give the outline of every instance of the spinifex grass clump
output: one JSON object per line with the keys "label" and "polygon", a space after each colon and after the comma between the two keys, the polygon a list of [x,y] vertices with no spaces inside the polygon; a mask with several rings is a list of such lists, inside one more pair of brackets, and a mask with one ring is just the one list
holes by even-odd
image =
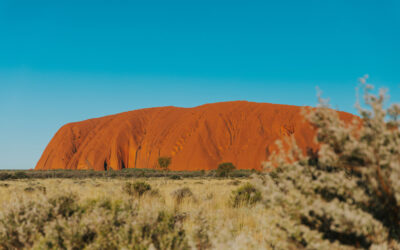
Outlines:
{"label": "spinifex grass clump", "polygon": [[261,192],[255,187],[251,184],[250,183],[246,183],[238,188],[236,190],[232,191],[231,200],[231,205],[234,207],[247,206],[251,206],[262,200]]}
{"label": "spinifex grass clump", "polygon": [[191,190],[187,187],[182,187],[184,188],[180,188],[171,193],[171,194],[173,197],[176,205],[180,205],[184,200],[188,200],[189,199],[193,201],[197,201],[196,200]]}
{"label": "spinifex grass clump", "polygon": [[212,248],[212,246],[209,234],[209,226],[207,221],[204,216],[200,213],[196,219],[196,224],[193,236],[193,240],[195,243],[196,249],[201,250],[213,249]]}
{"label": "spinifex grass clump", "polygon": [[338,113],[328,108],[325,102],[318,108],[307,113],[308,120],[317,128],[317,141],[320,145],[318,152],[310,150],[308,157],[304,156],[293,140],[289,144],[291,148],[285,155],[273,155],[266,166],[271,168],[271,173],[262,180],[267,207],[281,207],[282,218],[288,218],[280,223],[280,227],[285,228],[287,240],[292,240],[302,247],[322,247],[323,239],[355,247],[387,249],[400,249],[400,140],[399,120],[400,108],[395,105],[387,109],[383,107],[385,96],[382,90],[378,96],[370,94],[371,86],[364,83],[366,79],[362,79],[365,103],[371,109],[365,109],[358,105],[361,118],[347,124],[339,118]]}
{"label": "spinifex grass clump", "polygon": [[145,182],[137,181],[138,182],[130,183],[125,183],[123,187],[123,190],[129,195],[133,196],[140,197],[147,192],[151,190],[151,185]]}

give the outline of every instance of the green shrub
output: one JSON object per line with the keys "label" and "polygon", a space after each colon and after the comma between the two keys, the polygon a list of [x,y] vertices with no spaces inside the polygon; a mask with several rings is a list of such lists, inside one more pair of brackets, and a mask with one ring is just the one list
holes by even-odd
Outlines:
{"label": "green shrub", "polygon": [[54,207],[55,209],[55,213],[64,217],[69,217],[77,211],[78,209],[77,201],[78,197],[76,194],[70,193],[69,194],[61,195],[54,197],[48,199],[48,203]]}
{"label": "green shrub", "polygon": [[262,197],[261,192],[257,189],[251,184],[250,183],[246,183],[238,188],[236,190],[232,191],[231,200],[231,205],[234,207],[247,206],[251,206],[261,201]]}
{"label": "green shrub", "polygon": [[153,244],[156,249],[189,249],[185,231],[181,227],[177,227],[177,223],[179,222],[180,216],[176,216],[165,212],[160,212],[155,223],[148,225],[144,226],[142,229],[143,234],[142,235],[143,238],[150,238]]}
{"label": "green shrub", "polygon": [[225,162],[218,165],[218,167],[216,171],[217,177],[227,177],[237,168],[232,164],[234,163],[229,162]]}
{"label": "green shrub", "polygon": [[124,184],[123,189],[128,195],[133,196],[141,197],[142,195],[151,190],[151,185],[145,182],[137,181],[139,182],[129,183],[125,183],[125,186]]}
{"label": "green shrub", "polygon": [[18,171],[14,173],[14,178],[17,179],[22,179],[29,178],[29,176],[23,171]]}
{"label": "green shrub", "polygon": [[145,177],[146,175],[146,173],[142,170],[138,172],[137,176],[140,177]]}
{"label": "green shrub", "polygon": [[158,167],[162,170],[166,171],[169,170],[168,168],[171,162],[171,157],[159,157],[158,160]]}
{"label": "green shrub", "polygon": [[7,172],[0,172],[0,180],[6,180],[14,178],[12,177],[14,176]]}
{"label": "green shrub", "polygon": [[115,172],[118,172],[111,169],[110,168],[107,172],[107,177],[112,178],[114,178],[118,176],[119,175]]}
{"label": "green shrub", "polygon": [[173,175],[169,177],[170,179],[175,180],[180,180],[183,178],[181,176],[177,175]]}

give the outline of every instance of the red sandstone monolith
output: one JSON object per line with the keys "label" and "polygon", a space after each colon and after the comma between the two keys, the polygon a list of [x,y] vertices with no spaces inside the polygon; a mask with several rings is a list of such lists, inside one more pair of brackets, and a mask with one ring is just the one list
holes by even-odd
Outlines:
{"label": "red sandstone monolith", "polygon": [[[314,138],[315,130],[304,118],[301,111],[303,107],[241,101],[201,105],[203,106],[191,108],[165,107],[136,110],[64,125],[55,135],[46,148],[36,166],[35,170],[59,169],[91,169],[98,170],[132,168],[156,168],[158,157],[171,157],[172,161],[170,166],[170,170],[208,170],[217,168],[218,164],[222,162],[232,162],[238,169],[260,169],[262,163],[274,149],[274,142],[287,136],[293,135],[297,141],[298,145],[304,150],[308,147],[315,148]],[[340,112],[341,119],[349,120],[353,117],[351,114]]]}

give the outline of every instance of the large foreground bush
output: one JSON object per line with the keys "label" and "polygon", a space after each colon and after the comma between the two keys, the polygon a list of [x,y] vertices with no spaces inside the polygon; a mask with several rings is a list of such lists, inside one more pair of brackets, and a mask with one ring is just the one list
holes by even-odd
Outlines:
{"label": "large foreground bush", "polygon": [[400,178],[400,142],[399,119],[400,109],[396,105],[384,110],[385,93],[381,91],[378,96],[371,94],[372,87],[365,83],[366,79],[362,79],[362,86],[365,91],[364,104],[368,109],[358,105],[361,119],[356,119],[348,125],[339,118],[338,113],[328,108],[325,102],[318,108],[307,112],[308,119],[317,129],[317,140],[320,145],[319,151],[308,150],[308,157],[298,148],[293,140],[280,143],[282,149],[284,143],[289,143],[290,148],[289,152],[282,150],[280,154],[274,154],[265,165],[272,171],[262,180],[267,206],[275,209],[279,208],[278,212],[283,219],[279,226],[287,232],[287,240],[296,243],[299,247],[316,248],[326,248],[333,244],[340,244],[355,247],[383,249],[400,249]]}

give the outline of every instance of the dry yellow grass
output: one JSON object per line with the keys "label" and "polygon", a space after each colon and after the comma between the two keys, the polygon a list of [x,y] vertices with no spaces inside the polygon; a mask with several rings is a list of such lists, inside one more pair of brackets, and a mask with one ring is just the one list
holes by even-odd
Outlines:
{"label": "dry yellow grass", "polygon": [[[19,199],[28,200],[34,200],[43,195],[50,197],[56,195],[68,193],[74,193],[78,195],[80,204],[92,200],[110,199],[114,201],[127,200],[131,197],[123,191],[123,187],[126,182],[145,181],[151,185],[152,190],[158,190],[158,195],[146,194],[140,198],[134,198],[141,209],[151,211],[166,210],[185,214],[186,218],[182,223],[188,237],[194,235],[201,220],[207,224],[207,230],[214,249],[215,248],[258,249],[266,243],[266,234],[270,229],[270,225],[266,224],[269,211],[261,205],[235,208],[230,205],[229,201],[233,190],[250,180],[242,179],[240,181],[231,179],[193,179],[173,180],[160,178],[146,179],[58,179],[4,181],[0,187],[0,207],[3,208]],[[190,199],[184,199],[181,203],[177,204],[172,193],[176,190],[185,187],[190,188],[194,197]],[[43,188],[37,187],[44,187],[47,193],[43,194]]]}

